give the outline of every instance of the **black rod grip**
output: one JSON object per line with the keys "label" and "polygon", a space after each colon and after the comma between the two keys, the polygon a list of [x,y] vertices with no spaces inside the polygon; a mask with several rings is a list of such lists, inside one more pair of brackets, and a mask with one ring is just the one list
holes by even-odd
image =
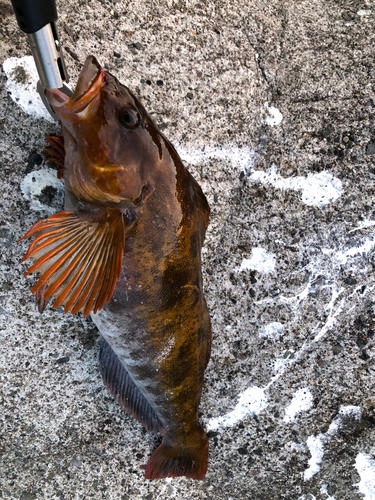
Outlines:
{"label": "black rod grip", "polygon": [[21,30],[26,33],[34,33],[46,25],[57,21],[57,13],[55,0],[11,0],[18,24]]}

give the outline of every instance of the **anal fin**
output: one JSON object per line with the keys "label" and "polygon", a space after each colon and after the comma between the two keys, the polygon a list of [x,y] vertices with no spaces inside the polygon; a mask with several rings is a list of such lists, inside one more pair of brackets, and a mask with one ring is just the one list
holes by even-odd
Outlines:
{"label": "anal fin", "polygon": [[100,352],[99,356],[100,370],[105,385],[114,398],[118,401],[120,405],[139,421],[147,430],[151,430],[156,433],[162,431],[163,427],[156,413],[147,400],[137,387],[133,380],[111,347],[102,336],[100,342]]}

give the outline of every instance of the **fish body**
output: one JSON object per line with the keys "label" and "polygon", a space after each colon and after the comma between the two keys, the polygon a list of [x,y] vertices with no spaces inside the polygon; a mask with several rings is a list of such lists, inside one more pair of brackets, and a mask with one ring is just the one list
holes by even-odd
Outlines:
{"label": "fish body", "polygon": [[186,169],[172,145],[159,131],[137,98],[113,76],[102,70],[93,56],[86,60],[74,93],[69,99],[57,90],[48,90],[47,97],[63,124],[65,156],[63,173],[66,193],[66,211],[36,224],[25,236],[36,236],[24,259],[34,257],[36,261],[28,272],[38,271],[43,274],[33,289],[41,311],[52,296],[56,297],[54,306],[63,305],[66,311],[90,313],[101,334],[100,367],[105,385],[117,400],[148,429],[163,434],[163,441],[151,456],[146,466],[146,479],[181,476],[202,480],[207,470],[208,439],[196,417],[202,389],[204,373],[210,355],[211,333],[210,320],[202,289],[201,251],[208,222],[209,208],[201,188]]}

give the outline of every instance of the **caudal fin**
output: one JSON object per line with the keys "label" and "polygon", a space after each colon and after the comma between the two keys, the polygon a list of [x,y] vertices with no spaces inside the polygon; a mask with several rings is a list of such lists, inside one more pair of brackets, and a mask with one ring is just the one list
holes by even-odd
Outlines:
{"label": "caudal fin", "polygon": [[185,476],[192,479],[201,480],[205,477],[207,469],[208,453],[208,438],[202,429],[202,436],[198,443],[195,442],[193,446],[185,446],[178,444],[169,444],[166,435],[163,441],[151,456],[146,466],[145,479],[159,479],[169,477],[174,477]]}

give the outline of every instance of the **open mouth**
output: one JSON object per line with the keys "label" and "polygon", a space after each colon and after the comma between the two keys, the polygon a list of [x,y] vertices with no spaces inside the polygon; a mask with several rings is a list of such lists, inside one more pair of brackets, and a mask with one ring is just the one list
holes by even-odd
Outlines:
{"label": "open mouth", "polygon": [[78,114],[85,110],[98,94],[104,84],[105,73],[104,72],[94,56],[89,56],[86,60],[80,74],[74,93],[69,97],[58,89],[46,89],[46,96],[50,104],[59,115],[59,109],[64,108],[65,114]]}

